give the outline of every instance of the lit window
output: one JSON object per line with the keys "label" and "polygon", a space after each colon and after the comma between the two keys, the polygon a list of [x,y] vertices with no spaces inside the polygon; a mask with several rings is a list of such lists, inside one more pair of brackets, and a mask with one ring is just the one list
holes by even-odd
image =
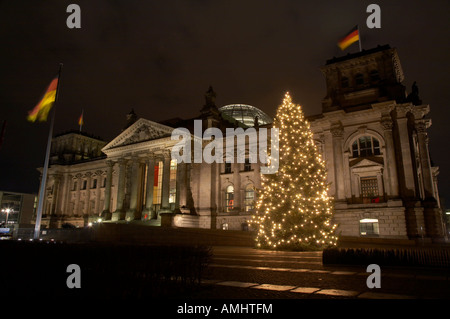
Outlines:
{"label": "lit window", "polygon": [[175,160],[171,160],[170,165],[170,184],[169,199],[169,203],[175,203],[176,199],[176,183],[177,165],[177,161]]}
{"label": "lit window", "polygon": [[157,164],[154,168],[154,189],[153,187],[154,193],[153,200],[153,204],[161,204],[162,177],[163,169],[163,162],[159,160],[158,166]]}
{"label": "lit window", "polygon": [[364,157],[376,155],[380,155],[381,154],[379,141],[375,138],[371,136],[362,136],[353,142],[352,147],[352,154],[354,158],[359,157]]}
{"label": "lit window", "polygon": [[361,219],[360,222],[360,235],[363,236],[375,236],[379,235],[379,226],[378,219],[371,219],[367,218],[365,219]]}
{"label": "lit window", "polygon": [[226,188],[225,197],[225,212],[229,212],[233,210],[234,206],[234,187],[231,185]]}
{"label": "lit window", "polygon": [[254,186],[248,186],[245,191],[245,211],[250,211],[254,209],[255,195],[255,191],[253,187]]}
{"label": "lit window", "polygon": [[379,196],[378,189],[378,182],[376,177],[366,177],[360,179],[361,189],[361,194],[363,198],[366,198],[375,199]]}

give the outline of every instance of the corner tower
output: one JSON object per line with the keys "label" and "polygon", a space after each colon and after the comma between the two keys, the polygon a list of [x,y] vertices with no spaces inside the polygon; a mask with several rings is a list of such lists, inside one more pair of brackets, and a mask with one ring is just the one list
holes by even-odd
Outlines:
{"label": "corner tower", "polygon": [[406,97],[405,88],[402,84],[404,77],[399,58],[396,49],[392,48],[388,45],[384,45],[368,50],[328,60],[321,70],[326,79],[327,92],[325,97],[322,102],[322,108],[323,112],[342,110],[348,111],[350,109],[354,110],[370,108],[370,104],[392,100],[394,100],[398,103],[404,102]]}

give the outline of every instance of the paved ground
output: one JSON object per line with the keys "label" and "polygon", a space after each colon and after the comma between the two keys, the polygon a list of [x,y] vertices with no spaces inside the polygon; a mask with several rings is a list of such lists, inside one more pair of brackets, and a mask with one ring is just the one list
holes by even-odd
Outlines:
{"label": "paved ground", "polygon": [[364,267],[334,266],[323,266],[321,252],[279,252],[259,250],[241,247],[214,247],[213,258],[204,278],[202,289],[191,297],[195,299],[300,299],[308,298],[320,299],[450,299],[450,270],[442,270],[403,268],[381,268],[381,288],[368,289],[366,282],[369,275]]}

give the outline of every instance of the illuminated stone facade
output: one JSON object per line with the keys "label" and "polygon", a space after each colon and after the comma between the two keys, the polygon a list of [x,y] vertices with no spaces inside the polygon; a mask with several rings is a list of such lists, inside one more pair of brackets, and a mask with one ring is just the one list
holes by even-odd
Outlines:
{"label": "illuminated stone facade", "polygon": [[[321,68],[326,80],[327,90],[321,114],[308,117],[317,145],[327,164],[330,194],[335,200],[334,220],[341,236],[359,237],[363,236],[399,239],[424,238],[442,239],[445,233],[437,185],[438,168],[432,166],[428,149],[427,130],[432,121],[426,117],[430,110],[429,106],[420,102],[416,85],[408,96],[402,83],[403,74],[396,50],[385,46],[330,60]],[[137,119],[134,112],[129,115],[126,129],[109,143],[85,137],[84,150],[75,145],[60,147],[61,141],[75,140],[83,134],[77,133],[55,137],[54,161],[50,168],[43,222],[51,227],[60,227],[64,222],[83,226],[100,218],[104,221],[138,221],[154,225],[167,224],[180,227],[212,228],[246,230],[250,219],[261,183],[260,165],[256,163],[182,163],[178,165],[171,160],[170,151],[177,141],[170,139],[173,128],[184,127],[192,131],[194,118],[187,120],[173,120],[157,123],[143,118]],[[215,93],[210,89],[205,96],[206,102],[196,119],[202,119],[203,129],[217,127],[224,131],[228,127],[247,127],[221,112],[215,103]],[[256,129],[260,127],[255,119]]]}

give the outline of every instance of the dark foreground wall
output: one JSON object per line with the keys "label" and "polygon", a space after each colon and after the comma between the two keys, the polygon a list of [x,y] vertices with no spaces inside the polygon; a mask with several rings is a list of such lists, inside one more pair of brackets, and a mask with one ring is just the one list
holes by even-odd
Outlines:
{"label": "dark foreground wall", "polygon": [[[49,240],[53,239],[58,241],[73,242],[112,242],[149,245],[162,244],[189,245],[220,246],[235,246],[254,247],[254,242],[253,233],[248,231],[241,231],[189,228],[178,228],[151,226],[130,223],[101,223],[89,228],[63,229],[50,229],[42,231],[41,239],[45,240]],[[18,231],[17,238],[27,239],[32,238],[32,229]]]}
{"label": "dark foreground wall", "polygon": [[450,270],[450,247],[424,247],[396,248],[391,247],[389,248],[340,248],[324,249],[322,256],[324,264],[362,265],[376,264],[380,266],[420,267],[424,267],[441,268]]}
{"label": "dark foreground wall", "polygon": [[[62,243],[39,241],[0,241],[0,250],[2,254],[2,261],[0,265],[0,271],[2,275],[0,296],[12,297],[17,296],[38,297],[42,299],[82,297],[94,300],[106,298],[139,298],[182,297],[198,286],[211,255],[209,247],[200,246],[185,246],[163,245],[148,246],[140,245],[101,243]],[[67,270],[70,264],[78,265],[80,269],[80,278],[81,288],[68,288],[67,279],[73,274],[73,270]]]}

